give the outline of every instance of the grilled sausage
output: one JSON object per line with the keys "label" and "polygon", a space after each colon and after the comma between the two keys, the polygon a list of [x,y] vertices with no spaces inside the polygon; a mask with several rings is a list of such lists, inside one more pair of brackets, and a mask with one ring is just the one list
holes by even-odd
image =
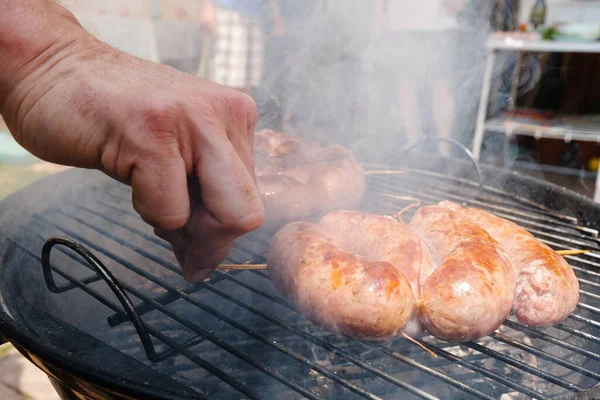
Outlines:
{"label": "grilled sausage", "polygon": [[[370,260],[375,260],[389,262],[407,278],[411,286],[415,299],[419,297],[421,284],[424,280],[435,268],[430,252],[415,233],[411,232],[403,223],[389,217],[353,211],[334,211],[323,217],[319,224],[329,233],[335,243],[348,252],[359,254]],[[423,329],[414,313],[403,331],[408,336],[415,337],[422,333]]]}
{"label": "grilled sausage", "polygon": [[333,210],[354,208],[361,200],[365,189],[365,178],[363,169],[347,148],[335,145],[322,147],[315,143],[289,135],[269,130],[264,130],[255,134],[254,151],[255,170],[257,178],[257,182],[265,208],[265,220],[261,229],[273,232],[289,222],[317,218]]}
{"label": "grilled sausage", "polygon": [[420,242],[404,225],[390,218],[348,211],[339,211],[328,214],[317,224],[306,222],[294,222],[286,225],[274,236],[267,254],[267,260],[270,276],[276,288],[308,319],[330,330],[363,340],[379,340],[393,337],[405,329],[414,312],[416,287],[410,285],[418,280],[419,266],[427,263],[428,252],[419,250]]}
{"label": "grilled sausage", "polygon": [[501,247],[509,256],[518,274],[515,298],[513,309],[520,323],[527,325],[539,327],[547,327],[561,322],[573,312],[579,300],[579,283],[572,269],[565,259],[524,229],[512,222],[479,209],[463,207],[455,203],[445,201],[439,204],[469,218],[481,226],[493,237],[498,241]]}
{"label": "grilled sausage", "polygon": [[426,279],[421,289],[418,307],[418,313],[421,321],[427,330],[436,337],[449,342],[470,340],[490,334],[498,328],[508,315],[513,303],[516,284],[515,270],[512,265],[495,240],[480,226],[446,208],[435,206],[425,206],[417,210],[409,226],[428,244],[438,268]]}

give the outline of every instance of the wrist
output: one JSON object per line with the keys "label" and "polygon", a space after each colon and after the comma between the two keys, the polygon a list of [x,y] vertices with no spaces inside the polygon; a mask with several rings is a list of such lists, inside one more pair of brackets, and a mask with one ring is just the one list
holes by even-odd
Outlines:
{"label": "wrist", "polygon": [[4,103],[14,89],[21,82],[42,69],[49,68],[69,53],[74,51],[77,46],[83,47],[81,42],[91,35],[81,26],[73,15],[64,8],[53,1],[41,0],[0,0],[0,112],[3,110]]}

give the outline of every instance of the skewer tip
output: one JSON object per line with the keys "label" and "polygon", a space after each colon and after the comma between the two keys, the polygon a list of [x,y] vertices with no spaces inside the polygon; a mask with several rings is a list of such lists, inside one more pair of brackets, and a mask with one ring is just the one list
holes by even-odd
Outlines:
{"label": "skewer tip", "polygon": [[556,253],[563,256],[568,255],[576,255],[589,253],[592,250],[587,249],[583,250],[576,249],[574,250],[556,250]]}
{"label": "skewer tip", "polygon": [[430,354],[436,359],[438,358],[438,355],[434,352],[425,346],[423,344],[407,335],[406,333],[402,332],[402,336],[409,341],[415,344]]}

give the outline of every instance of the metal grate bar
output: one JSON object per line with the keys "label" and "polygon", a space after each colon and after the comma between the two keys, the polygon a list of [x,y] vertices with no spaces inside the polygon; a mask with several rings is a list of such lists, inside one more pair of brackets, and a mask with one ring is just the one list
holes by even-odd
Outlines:
{"label": "metal grate bar", "polygon": [[[127,314],[123,310],[123,309],[101,295],[97,294],[97,296],[93,296],[114,311],[116,306],[115,315],[122,317],[124,316],[128,320]],[[199,337],[194,337],[177,346],[178,349],[187,349],[199,344],[205,340],[205,338]],[[165,360],[180,352],[174,348],[172,348],[156,354],[156,359],[159,362]],[[63,248],[58,248],[59,251],[80,264],[89,269],[92,270],[89,265],[72,252],[70,252]],[[120,285],[128,292],[141,299],[140,292],[129,284],[119,281]],[[50,267],[61,276],[64,277],[69,276],[62,271],[52,266]],[[42,235],[37,232],[33,232],[34,235],[43,241],[44,239]],[[37,259],[39,257],[26,249],[24,250],[28,252],[28,254]],[[76,284],[70,284],[76,287],[81,288],[79,281],[75,280]],[[83,280],[80,282],[86,284]],[[145,324],[146,328],[149,325]]]}
{"label": "metal grate bar", "polygon": [[[571,256],[567,256],[567,258],[571,259],[580,263],[592,267],[598,271],[600,271],[600,263],[588,259],[584,259],[579,256],[580,257]],[[599,272],[591,271],[588,273],[593,274],[596,276],[600,276]],[[588,253],[585,255],[593,255],[594,257],[595,258],[599,258],[597,254],[592,254]]]}
{"label": "metal grate bar", "polygon": [[[167,305],[179,299],[180,298],[178,294],[174,292],[166,292],[153,300],[162,305]],[[107,317],[108,326],[115,327],[125,322],[129,322],[129,318],[126,314],[116,313]],[[153,303],[142,302],[142,304],[135,306],[136,313],[141,316],[156,309],[155,308]],[[203,288],[202,286],[195,284],[186,286],[176,287],[178,291],[188,294],[192,294]]]}
{"label": "metal grate bar", "polygon": [[[379,350],[400,361],[406,364],[424,371],[433,376],[443,379],[446,375],[432,368],[427,367],[417,362],[410,358],[388,349],[384,349],[371,345],[375,349]],[[518,390],[524,389],[520,391],[528,392],[527,388],[507,379],[495,379],[500,377],[499,376],[489,371],[488,372],[487,376],[502,384],[509,383],[513,383],[506,385]],[[481,372],[476,368],[470,368],[475,365],[467,361],[461,360],[462,361],[461,365],[466,368],[474,372]],[[461,383],[461,389],[468,393],[475,394],[470,386]],[[490,395],[485,397],[493,399]],[[422,344],[424,342],[418,341]]]}
{"label": "metal grate bar", "polygon": [[[172,354],[178,353],[189,359],[212,374],[242,393],[253,399],[260,399],[260,397],[255,391],[244,384],[234,379],[228,374],[201,358],[197,356],[151,326],[143,323],[149,334],[150,334],[167,345],[170,349],[161,354],[173,353]],[[57,268],[52,266],[52,270],[71,283],[115,312],[124,313],[121,307],[116,304],[86,285]],[[28,255],[41,262],[41,258],[37,255],[19,245]],[[82,261],[61,249],[61,252],[69,256],[79,263]],[[124,286],[128,286],[122,283]]]}
{"label": "metal grate bar", "polygon": [[[575,245],[581,248],[589,249],[593,247],[596,249],[600,248],[598,244],[598,239],[589,237],[588,239],[594,241],[594,246],[590,246],[591,243],[568,237],[556,235],[554,234],[523,226],[526,230],[535,235],[538,240],[547,244],[563,248],[572,248],[572,246],[567,246],[563,244],[559,244],[540,237],[543,236],[563,241],[567,243]],[[502,213],[491,212],[494,214],[521,225],[525,223],[532,224],[532,221],[524,221],[515,217]],[[443,199],[426,195],[422,196],[431,199],[431,203],[436,203]],[[463,201],[470,203],[474,203],[475,201],[468,199],[460,199]],[[563,231],[550,227],[546,227],[547,229],[557,231],[563,233]],[[410,192],[406,192],[396,189],[396,192],[404,194],[408,194]],[[592,253],[588,253],[590,257],[599,257]],[[482,204],[484,206],[488,208],[492,208],[491,206]],[[394,200],[390,198],[389,201]],[[414,197],[413,193],[410,194]]]}
{"label": "metal grate bar", "polygon": [[[485,185],[482,189],[491,192],[500,192],[503,197],[510,199],[510,203],[496,198],[489,199],[509,206],[508,208],[500,205],[495,205],[498,209],[510,212],[520,213],[524,216],[534,217],[538,219],[545,219],[547,222],[554,223],[560,222],[560,220],[578,224],[578,220],[576,218],[560,214],[553,211],[548,211],[545,207],[518,196]],[[433,174],[440,179],[436,182],[436,186],[444,186],[449,177],[439,174]],[[466,184],[473,187],[474,189],[478,189],[478,184],[471,181],[460,179],[456,179],[462,184]],[[382,177],[373,176],[374,181],[382,181],[388,185],[388,179]],[[402,180],[404,186],[410,179],[403,179],[404,175],[397,175],[398,180]],[[589,228],[581,227],[583,231],[594,234],[595,230]],[[535,208],[524,208],[522,203],[532,204],[535,204]],[[420,173],[426,175],[432,175],[423,171],[415,171],[411,170],[411,172]],[[417,185],[417,192],[424,190],[423,186]],[[451,194],[444,191],[444,196]],[[514,203],[515,199],[521,202],[521,203]],[[535,214],[531,214],[525,211],[535,212]],[[484,203],[485,206],[490,203]],[[574,225],[566,225],[571,227]]]}
{"label": "metal grate bar", "polygon": [[491,349],[485,347],[477,343],[471,342],[464,343],[464,345],[482,353],[492,356],[508,364],[516,367],[526,372],[530,373],[562,387],[578,393],[584,389],[579,386],[567,381],[534,367],[532,367],[522,362]]}
{"label": "metal grate bar", "polygon": [[[504,200],[500,201],[498,198],[492,199],[509,206],[512,208],[534,211],[538,214],[542,214],[550,218],[549,222],[556,223],[560,220],[568,221],[574,224],[580,224],[577,218],[560,213],[532,200],[489,185],[483,185],[484,190],[501,197]],[[439,183],[443,183],[447,181],[449,177],[439,173],[421,170],[411,170],[412,173],[436,177]],[[479,183],[462,178],[451,178],[451,179],[476,188],[477,188]],[[580,226],[581,230],[597,236],[598,230]]]}
{"label": "metal grate bar", "polygon": [[[88,288],[86,284],[77,280],[69,275],[64,273],[59,269],[53,266],[51,266],[52,271],[59,275],[63,278],[69,281],[69,285],[73,288],[80,288],[84,287],[90,290],[85,292],[104,305],[112,309],[116,312],[122,312],[120,308],[100,294],[92,289]],[[29,256],[41,262],[41,257],[12,239],[12,238],[7,239],[12,242],[15,246],[19,248],[23,251]]]}
{"label": "metal grate bar", "polygon": [[585,303],[579,302],[578,305],[578,307],[595,314],[600,314],[600,309],[598,308]]}
{"label": "metal grate bar", "polygon": [[[496,339],[500,340],[507,344],[514,345],[512,346],[526,350],[535,355],[548,360],[551,360],[560,365],[575,371],[591,377],[600,379],[600,374],[591,371],[560,359],[546,352],[533,348],[506,336],[502,335],[503,341],[498,336]],[[398,354],[385,349],[374,347],[384,352],[393,357],[398,358]],[[288,303],[277,299],[277,303],[287,307],[291,310],[294,310],[292,306]],[[262,294],[260,290],[252,287],[249,285],[245,284],[243,285],[256,293]],[[515,389],[522,391],[522,389],[528,389],[521,385],[516,384],[511,386]],[[571,344],[571,347],[579,350],[585,352],[583,349],[576,348],[578,347]],[[407,362],[412,364],[412,360],[405,358]],[[587,352],[593,354],[599,358],[595,353]],[[239,279],[235,280],[239,282]]]}
{"label": "metal grate bar", "polygon": [[[165,242],[154,238],[142,231],[131,227],[111,218],[106,216],[81,207],[83,209],[91,212],[95,215],[142,237],[154,243],[158,243],[162,247],[170,251],[170,246]],[[225,273],[217,270],[214,273],[219,279],[212,279],[211,283],[215,283],[221,280],[226,279],[232,280],[241,285],[262,295],[271,296],[270,299],[274,301],[283,301],[282,299],[246,285],[243,281],[236,279],[229,273]],[[177,300],[180,297],[176,294],[169,292],[162,295],[160,299],[155,299],[161,304],[165,305]],[[129,320],[126,315],[114,315],[109,317],[109,325],[114,326]],[[143,304],[135,307],[138,314],[142,315],[155,309],[149,304]],[[203,287],[197,285],[193,285],[182,288],[187,294],[191,294]],[[169,269],[175,272],[179,274],[179,269]],[[230,259],[233,263],[239,261]],[[70,215],[66,215],[71,218],[75,218]],[[93,225],[85,225],[89,227],[93,227]],[[103,230],[102,234],[107,235]],[[79,222],[84,223],[80,220]]]}
{"label": "metal grate bar", "polygon": [[[382,371],[362,362],[344,351],[318,338],[303,331],[297,329],[291,325],[227,294],[207,283],[200,283],[209,290],[260,316],[285,328],[291,329],[297,333],[300,332],[304,338],[313,341],[309,338],[316,340],[315,344],[326,345],[324,348],[337,354],[356,364],[358,362],[359,366],[398,386],[403,388],[423,398],[433,398],[429,394],[413,386],[399,380],[389,375]],[[40,217],[53,226],[66,232],[82,242],[99,251],[118,262],[129,269],[137,273],[168,290],[170,285],[165,282],[142,270],[123,259],[107,251],[100,246],[90,242],[83,237],[70,230],[59,226],[48,220],[41,215]],[[150,255],[152,260],[174,272],[181,274],[180,269],[153,255]],[[463,383],[442,374],[439,378],[454,386],[462,389]],[[78,218],[79,222],[108,237],[107,232],[86,222]],[[138,253],[146,257],[145,252],[135,246],[128,243],[121,243],[126,247],[135,251],[140,250]],[[183,293],[179,293],[182,298],[195,305],[198,300]],[[489,398],[486,394],[475,389],[470,388],[472,392],[477,394],[480,398]],[[429,372],[429,368],[419,364],[424,372]],[[160,309],[165,308],[157,304],[155,306]]]}
{"label": "metal grate bar", "polygon": [[[480,188],[482,189],[507,199],[511,200],[510,205],[523,208],[525,203],[530,208],[534,209],[538,212],[546,215],[555,219],[561,219],[566,221],[570,221],[574,223],[578,223],[577,218],[561,214],[529,199],[505,191],[488,185],[484,185]],[[465,185],[471,186],[475,189],[479,189],[479,183],[476,181],[426,170],[407,168],[401,168],[401,170],[417,175],[424,175],[428,177],[432,177],[436,180],[438,184],[447,184],[447,182],[452,181]],[[376,168],[389,169],[391,166],[373,164]],[[401,180],[406,175],[400,175],[398,176]],[[515,199],[521,203],[513,204]],[[379,177],[375,176],[371,177],[375,179]]]}
{"label": "metal grate bar", "polygon": [[[278,304],[284,306],[293,311],[295,311],[293,307],[287,302],[281,298],[277,298],[273,299],[272,296],[250,285],[244,283],[235,277],[235,282],[241,282],[244,287],[258,294],[263,295],[267,298],[274,301]],[[414,367],[419,368],[423,366],[407,357],[401,356],[398,353],[389,351],[388,349],[371,346],[375,349],[383,352],[405,363]],[[507,381],[513,383],[509,386],[514,389],[519,390],[526,394],[529,391],[526,387],[517,383],[504,378],[498,382],[503,383]],[[427,372],[439,377],[437,374],[444,375],[436,371],[428,368]],[[500,376],[489,371],[489,377],[493,379],[500,378]],[[465,361],[463,365],[467,367],[474,364]],[[259,271],[250,271],[254,273]],[[468,391],[466,388],[462,390]],[[475,372],[479,371],[473,370]]]}
{"label": "metal grate bar", "polygon": [[[580,295],[591,297],[596,300],[600,300],[600,295],[589,292],[584,290],[580,290]],[[590,281],[588,281],[586,282],[592,283],[594,283]],[[598,286],[600,286],[599,284]]]}
{"label": "metal grate bar", "polygon": [[[272,301],[286,305],[293,310],[283,298],[271,295],[246,283],[241,280],[236,278],[229,273],[217,270],[213,273],[221,279],[214,279],[210,282],[213,284],[223,279],[228,279],[249,290],[268,298]],[[99,213],[94,212],[83,207],[84,210],[92,212],[95,215],[140,236],[146,240],[150,240],[151,236],[140,230],[131,227]],[[165,305],[177,300],[180,297],[176,294],[169,292],[162,295],[157,301],[161,304]],[[115,315],[109,317],[109,324],[114,327],[120,323],[128,321],[127,315]],[[142,315],[155,309],[149,304],[143,304],[136,308],[137,313]],[[191,294],[203,287],[199,285],[191,285],[181,289],[187,294]],[[161,241],[159,244],[164,248],[170,250],[170,246]],[[231,260],[237,263],[237,260]],[[152,239],[151,241],[155,243]]]}
{"label": "metal grate bar", "polygon": [[[216,345],[268,375],[301,394],[312,399],[320,398],[288,378],[282,375],[277,371],[262,363],[257,361],[250,356],[230,345],[203,328],[180,316],[176,313],[141,293],[131,293],[153,304],[155,308],[184,326],[202,336]],[[196,299],[181,292],[177,292],[176,288],[131,264],[126,260],[106,250],[101,246],[92,243],[69,229],[61,227],[46,219],[46,218],[38,214],[38,217],[42,219],[47,223],[67,233],[83,243],[100,252],[116,262],[137,273],[156,284],[168,290],[179,294],[181,298],[201,308],[208,307],[204,305]],[[157,258],[157,263],[161,264],[169,265],[169,269],[177,271],[176,267],[170,265],[166,262]],[[227,317],[213,310],[215,313],[219,314],[221,319],[225,320]],[[266,342],[275,348],[279,350],[272,342]]]}
{"label": "metal grate bar", "polygon": [[[246,288],[271,300],[294,311],[294,308],[288,303],[281,298],[277,298],[256,288],[251,285],[247,284],[236,278],[232,278],[236,283],[238,282]],[[515,382],[488,371],[487,376],[493,379],[502,378],[499,382],[503,383],[508,382],[512,384],[508,386],[527,394],[530,391],[526,387]],[[373,346],[373,348],[381,351],[410,365],[414,367],[419,368],[420,365],[409,358],[402,356],[395,352],[392,352],[386,349]],[[478,373],[481,368],[480,368],[469,362],[464,362],[464,366]],[[434,376],[441,373],[434,370],[428,369],[427,373],[433,371]],[[540,352],[541,354],[545,354],[549,357],[553,357],[550,355],[541,351]],[[574,371],[581,367],[574,366]],[[474,366],[479,369],[473,369],[469,366]],[[258,271],[250,271],[253,272],[260,272]],[[599,378],[600,374],[598,374]]]}
{"label": "metal grate bar", "polygon": [[572,327],[564,324],[565,323],[562,323],[555,326],[555,327],[571,334],[594,342],[600,344],[600,338]]}
{"label": "metal grate bar", "polygon": [[[279,351],[308,366],[330,379],[344,386],[363,397],[373,399],[379,399],[361,387],[350,382],[338,376],[332,371],[317,364],[307,359],[299,354],[288,348],[251,329],[220,313],[213,308],[204,304],[198,300],[190,296],[183,291],[179,291],[176,287],[169,285],[161,282],[161,286],[170,291],[177,292],[181,298],[187,301],[208,313],[225,322],[237,329],[274,348]],[[135,291],[133,294],[147,302],[152,303],[155,308],[169,316],[174,320],[191,329],[188,325],[187,319],[183,318],[178,315],[149,297],[139,292]],[[290,388],[296,390],[295,386]],[[207,336],[203,332],[202,336]],[[307,394],[300,391],[303,395]]]}
{"label": "metal grate bar", "polygon": [[573,313],[568,317],[570,318],[580,322],[584,322],[585,324],[593,326],[597,328],[600,328],[600,322],[598,322],[596,321]]}
{"label": "metal grate bar", "polygon": [[[341,384],[335,379],[337,375],[330,369],[311,361],[307,365],[302,355],[283,345],[278,335],[279,348],[273,345],[270,337],[277,327],[312,343],[372,374],[423,398],[436,398],[418,388],[397,379],[389,373],[397,368],[387,369],[373,366],[327,340],[303,330],[312,325],[295,322],[287,322],[279,318],[229,294],[213,285],[218,281],[227,280],[269,301],[293,311],[293,307],[280,296],[274,295],[246,282],[241,278],[222,271],[215,271],[213,281],[201,284],[176,287],[135,266],[100,246],[96,247],[80,235],[76,235],[41,215],[40,217],[47,223],[76,237],[133,272],[167,290],[167,292],[156,297],[150,295],[140,294],[141,304],[135,308],[140,311],[140,315],[155,309],[186,327],[178,318],[186,319],[164,305],[182,299],[227,323],[229,332],[241,331],[250,337],[244,346],[252,344],[254,339],[308,367],[322,376]],[[518,198],[509,193],[484,186],[473,198],[461,197],[464,189],[459,187],[451,188],[448,182],[448,176],[420,171],[413,172],[441,178],[440,185],[430,190],[421,188],[415,192],[406,192],[415,184],[405,179],[393,191],[400,194],[405,192],[407,196],[428,199],[436,199],[435,192],[441,194],[441,199],[456,198],[472,204],[480,204],[487,209],[494,209],[497,215],[529,227],[531,232],[537,236],[542,236],[542,241],[560,247],[554,240],[588,248],[599,248],[596,230],[570,224],[579,222],[574,218],[556,214],[544,207],[533,202]],[[583,390],[580,386],[558,377],[479,344],[469,343],[464,345],[478,353],[464,357],[457,356],[433,345],[421,343],[449,362],[458,364],[470,371],[534,398],[547,399],[545,395],[496,372],[474,364],[472,360],[486,360],[492,357],[515,368],[516,373],[520,370],[541,378],[550,383],[574,392]],[[470,385],[481,383],[479,378],[471,379],[471,373],[449,376],[438,370],[443,367],[438,364],[431,368],[407,355],[396,353],[391,350],[367,344],[377,351],[398,361],[412,370],[419,370],[456,388],[480,398],[493,398],[489,393],[485,393]],[[199,290],[206,290],[272,323],[272,329],[257,331],[232,318],[224,319],[221,313],[196,297],[190,296]],[[581,366],[510,337],[499,334],[493,334],[489,336],[501,343],[585,376],[598,379],[600,374],[591,369]],[[80,214],[67,213],[52,208],[51,211],[67,217],[83,225],[175,273],[181,276],[181,270],[173,264],[138,247],[117,238],[105,230],[83,219]],[[507,320],[503,325],[590,358],[594,360],[600,360],[599,355],[558,338],[552,336]],[[138,236],[167,250],[172,250],[168,244],[145,232],[86,207],[81,207],[82,210],[114,225],[121,227]],[[596,267],[596,263],[586,260],[589,256],[597,259],[598,255],[590,254],[583,257],[567,257],[572,260],[582,262],[583,266],[573,267],[576,271],[588,274],[590,278],[600,276],[597,272],[585,269],[585,267]],[[598,337],[572,327],[562,324],[554,328],[600,344]],[[589,303],[600,296],[582,290],[581,294],[588,297],[588,302],[578,304],[584,315],[588,313],[599,314],[600,308]],[[256,260],[256,244],[262,239],[252,237],[246,242],[236,243],[236,249],[243,251]],[[124,186],[111,191],[100,191],[105,195],[117,199],[122,203],[129,190]],[[96,202],[112,210],[116,210],[139,220],[139,216],[134,212],[115,207],[97,197]],[[593,327],[599,327],[600,323],[582,315],[574,314],[569,318]],[[112,316],[115,324],[129,321],[119,306]],[[365,397],[377,398],[375,394],[368,392],[362,387],[348,380],[351,385],[364,391]],[[477,189],[478,185],[470,180],[453,180]],[[268,280],[268,275],[261,271],[246,272]],[[600,284],[580,279],[581,283],[600,287]],[[192,328],[199,336],[192,339],[201,340],[202,333]],[[393,205],[399,202],[384,198]],[[380,176],[373,176],[376,184]],[[440,192],[440,188],[448,189],[448,192]],[[588,236],[577,235],[577,231],[583,233]],[[226,347],[218,346],[232,354]],[[382,204],[380,198],[374,204]],[[288,340],[292,340],[295,336],[287,336]],[[235,346],[241,346],[237,340]],[[518,199],[522,204],[514,202]],[[547,227],[544,223],[552,224]],[[345,386],[349,390],[353,389]]]}
{"label": "metal grate bar", "polygon": [[[520,224],[525,223],[536,226],[563,233],[565,232],[556,227],[556,221],[551,221],[538,215],[533,215],[528,213],[520,212],[514,209],[499,206],[458,195],[454,195],[434,189],[415,188],[415,191],[410,191],[393,186],[386,182],[380,186],[384,186],[387,191],[388,190],[405,195],[418,196],[425,198],[432,203],[436,203],[443,200],[451,199],[457,202],[463,202],[478,206],[485,209],[495,210],[492,212],[496,215]],[[559,226],[564,226],[572,229],[574,225],[562,224]],[[598,241],[598,239],[593,237],[587,236],[591,240]],[[542,223],[535,222],[535,220],[542,221]],[[403,188],[407,185],[403,182]],[[550,235],[544,232],[541,232],[543,234]],[[522,218],[528,218],[525,220]]]}
{"label": "metal grate bar", "polygon": [[600,379],[600,373],[594,372],[588,369],[584,368],[545,352],[500,333],[494,333],[490,336],[497,340],[525,351],[538,357],[552,362],[556,364],[590,377],[596,379]]}
{"label": "metal grate bar", "polygon": [[[122,222],[112,218],[104,214],[98,212],[86,206],[80,205],[76,205],[76,207],[89,213],[106,220],[133,233],[143,236],[149,241],[162,247],[168,250],[171,250],[171,246],[165,241],[161,239],[154,235],[147,235],[144,231],[140,230]],[[120,209],[103,202],[96,200],[97,202],[102,204],[115,210],[125,213],[125,210]],[[135,216],[133,213],[130,215]]]}
{"label": "metal grate bar", "polygon": [[[93,244],[75,233],[65,228],[60,227],[40,216],[40,217],[53,226],[64,231],[98,251],[99,251],[130,269],[168,290],[177,291],[174,288],[142,270],[140,270],[126,261],[105,250],[101,247]],[[435,398],[425,392],[388,375],[381,371],[361,363],[362,368],[370,371],[391,382],[424,398]],[[255,308],[228,295],[215,288],[210,285],[201,283],[200,285],[239,305],[248,310],[257,313],[258,315],[274,321],[276,318],[272,316],[268,316]],[[197,306],[201,307],[203,306],[198,300],[183,293],[178,293],[180,297]],[[157,258],[156,262],[177,273],[181,273],[179,269],[163,260]],[[448,380],[453,381],[454,385],[460,387],[462,383],[443,376]],[[475,393],[479,393],[479,398],[487,398],[485,394],[481,392],[475,391]],[[348,358],[349,354],[340,349],[337,351],[345,353],[344,358]],[[158,303],[153,305],[161,311],[165,307],[159,307]],[[226,317],[219,313],[221,319],[225,320]],[[353,362],[359,361],[356,358],[352,357]],[[262,294],[260,290],[256,289],[256,292]],[[93,230],[95,227],[88,225]],[[282,320],[278,320],[285,324]],[[317,338],[314,339],[322,340]]]}
{"label": "metal grate bar", "polygon": [[493,372],[483,367],[477,365],[451,353],[431,344],[421,340],[418,342],[438,355],[443,357],[448,360],[456,363],[464,367],[496,381],[506,386],[533,398],[544,400],[551,399],[525,386],[503,376]]}
{"label": "metal grate bar", "polygon": [[[578,256],[566,256],[566,258],[575,261],[579,263],[588,265],[590,267],[600,270],[600,264],[590,260],[584,259]],[[599,277],[600,277],[600,273],[593,271],[586,270],[586,273]]]}
{"label": "metal grate bar", "polygon": [[[592,286],[600,288],[600,284],[592,281],[587,280],[582,278],[578,278],[580,284],[583,284]],[[584,269],[573,266],[571,267],[576,271],[583,273],[591,273],[591,271],[585,270]],[[580,294],[586,295],[589,292],[587,292],[580,290]]]}
{"label": "metal grate bar", "polygon": [[600,355],[572,344],[560,339],[554,337],[542,332],[524,326],[515,322],[509,320],[505,320],[504,325],[512,329],[517,330],[526,334],[532,338],[540,339],[545,341],[572,351],[593,359],[600,361]]}
{"label": "metal grate bar", "polygon": [[[89,284],[102,280],[102,278],[98,275],[96,274],[82,279],[81,282],[86,285]],[[57,288],[56,293],[63,293],[73,289],[77,286],[71,283]]]}
{"label": "metal grate bar", "polygon": [[[288,330],[293,332],[333,353],[342,357],[390,382],[402,387],[407,384],[402,382],[380,370],[365,363],[338,347],[316,336],[302,330],[280,319],[262,311],[223,292],[220,290],[207,284],[207,288],[213,292],[258,315]],[[461,389],[462,383],[444,375],[441,375],[437,377]],[[430,372],[431,369],[420,364],[416,363],[423,372]],[[487,398],[487,395],[472,388],[480,398]]]}
{"label": "metal grate bar", "polygon": [[[525,366],[525,368],[520,368],[526,370],[526,371],[545,378],[544,374],[545,375],[550,377],[552,380],[553,376],[549,374],[547,374],[540,370],[535,368],[526,366],[526,365],[517,361],[513,359],[509,360],[514,360],[515,364],[508,363],[518,368],[521,366]],[[552,383],[561,382],[558,384],[573,391],[571,384],[558,378],[554,378],[558,380],[554,381],[550,380]],[[262,291],[258,290],[253,290],[257,293],[262,294]],[[132,246],[135,251],[141,250],[136,248],[136,246]],[[86,225],[93,229],[97,230],[94,226]],[[79,222],[84,223],[81,219]],[[103,232],[99,232],[102,233],[106,235],[107,234]],[[141,251],[140,254],[145,255]],[[428,367],[422,366],[426,369]],[[576,387],[580,390],[582,388]],[[531,370],[528,370],[529,367]],[[547,356],[551,357],[550,355]]]}
{"label": "metal grate bar", "polygon": [[[528,213],[520,211],[515,208],[500,206],[492,204],[488,201],[486,202],[474,199],[471,197],[466,197],[445,192],[430,188],[425,188],[414,185],[407,185],[405,181],[401,182],[401,187],[392,185],[391,182],[384,181],[377,184],[378,188],[397,193],[401,193],[408,196],[419,196],[432,202],[436,203],[442,200],[452,200],[456,202],[465,202],[485,208],[505,213],[505,215],[514,215],[520,218],[525,218],[529,220],[535,220],[552,225],[556,225],[571,229],[576,228],[576,226],[549,218],[543,215]],[[579,227],[581,230],[594,235],[597,231],[588,232],[589,228]],[[411,186],[412,189],[406,189],[407,186]],[[378,194],[385,194],[389,192],[381,192]]]}
{"label": "metal grate bar", "polygon": [[[133,233],[135,233],[156,244],[170,251],[173,250],[172,249],[169,243],[159,238],[154,235],[150,235],[139,229],[134,228],[129,225],[114,219],[104,214],[102,214],[83,206],[77,205],[80,208],[108,221]],[[140,216],[131,211],[116,207],[99,199],[95,199],[97,203],[121,213],[123,213],[137,219]],[[244,239],[244,237],[240,237],[236,243],[236,248],[241,249],[253,255],[253,251],[241,245],[240,241]],[[263,241],[261,244],[268,246],[268,242]],[[254,240],[254,242],[260,242],[260,240]]]}

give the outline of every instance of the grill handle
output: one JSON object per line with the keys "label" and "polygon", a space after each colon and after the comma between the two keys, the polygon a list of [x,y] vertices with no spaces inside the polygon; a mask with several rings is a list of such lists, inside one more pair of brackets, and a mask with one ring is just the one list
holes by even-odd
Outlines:
{"label": "grill handle", "polygon": [[437,142],[448,143],[453,145],[463,151],[474,166],[477,173],[479,186],[480,189],[483,188],[483,178],[479,164],[472,152],[465,146],[456,140],[445,138],[427,137],[429,138],[424,138],[406,147],[400,154],[400,156],[413,150],[418,146],[430,142]]}
{"label": "grill handle", "polygon": [[[85,260],[96,273],[100,277],[106,282],[117,298],[133,324],[140,338],[146,354],[149,360],[153,362],[159,362],[163,359],[156,352],[154,346],[143,322],[126,292],[123,289],[118,281],[99,259],[92,254],[89,250],[80,244],[68,238],[62,237],[52,237],[45,242],[42,251],[41,258],[44,277],[49,290],[54,293],[61,293],[73,287],[70,284],[60,287],[55,283],[50,262],[50,254],[54,246],[61,245],[66,247],[74,251]],[[2,336],[0,334],[0,344],[2,340]]]}

